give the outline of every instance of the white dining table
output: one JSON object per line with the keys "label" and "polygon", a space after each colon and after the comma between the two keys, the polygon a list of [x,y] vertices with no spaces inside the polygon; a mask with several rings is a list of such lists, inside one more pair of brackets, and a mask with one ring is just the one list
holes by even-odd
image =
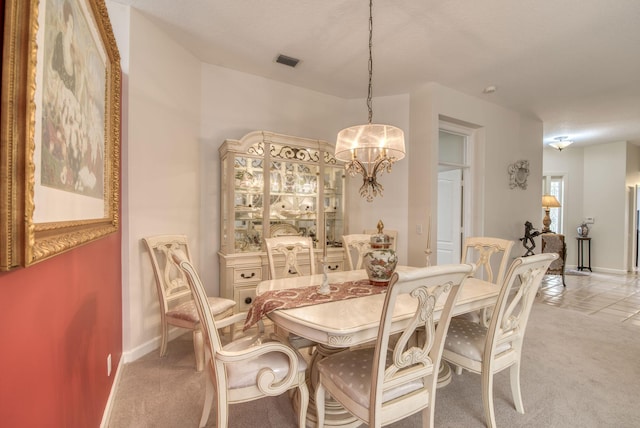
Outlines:
{"label": "white dining table", "polygon": [[[376,339],[385,297],[385,293],[312,305],[273,311],[267,315],[276,325],[294,334],[327,346],[341,348],[359,345]],[[494,304],[500,287],[485,281],[471,277],[465,280],[457,299],[453,312],[453,316],[481,309]],[[267,291],[301,287],[318,286],[322,284],[323,274],[268,280],[262,281],[257,287],[255,294],[259,295]],[[402,331],[415,312],[416,301],[408,296],[401,296],[395,307],[392,327],[394,332]],[[328,272],[329,284],[367,279],[366,270]],[[438,320],[442,307],[437,306],[433,316]],[[408,266],[398,266],[397,271],[416,269]],[[446,299],[440,299],[441,303]]]}
{"label": "white dining table", "polygon": [[[300,307],[274,310],[266,316],[278,327],[292,335],[307,339],[317,345],[310,366],[310,402],[307,426],[315,426],[315,407],[313,400],[317,375],[314,369],[315,364],[319,359],[345,348],[366,344],[376,340],[385,297],[385,293],[327,302]],[[500,289],[496,285],[470,276],[464,282],[457,299],[453,312],[454,316],[494,305]],[[258,284],[255,294],[259,295],[269,291],[322,285],[324,274],[315,275],[266,280]],[[393,333],[403,331],[415,312],[416,304],[415,300],[408,296],[400,296],[396,304],[392,324]],[[325,422],[326,426],[353,427],[359,426],[361,422],[346,412],[340,412],[336,407],[337,402],[328,401],[327,418]],[[327,276],[330,284],[367,279],[367,275],[365,270],[329,272]],[[443,366],[439,375],[439,387],[449,383],[451,372],[448,366]],[[438,321],[442,308],[442,303],[434,310],[434,318]],[[417,269],[409,266],[397,266],[397,271]],[[447,299],[438,299],[442,302]]]}

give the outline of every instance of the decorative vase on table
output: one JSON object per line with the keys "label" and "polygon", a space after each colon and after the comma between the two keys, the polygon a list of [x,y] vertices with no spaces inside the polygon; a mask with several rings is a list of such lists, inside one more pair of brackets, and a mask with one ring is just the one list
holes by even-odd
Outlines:
{"label": "decorative vase on table", "polygon": [[589,229],[589,228],[586,223],[582,223],[577,229],[578,236],[584,238],[588,237]]}
{"label": "decorative vase on table", "polygon": [[395,251],[390,248],[391,244],[391,240],[390,236],[383,233],[383,222],[379,221],[377,227],[379,232],[371,236],[370,244],[371,248],[363,257],[363,263],[369,279],[370,283],[377,286],[387,286],[394,272],[397,265],[397,256]]}

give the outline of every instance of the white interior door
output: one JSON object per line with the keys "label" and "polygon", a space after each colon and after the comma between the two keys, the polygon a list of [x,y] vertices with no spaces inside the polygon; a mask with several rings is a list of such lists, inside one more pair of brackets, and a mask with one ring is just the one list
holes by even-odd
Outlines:
{"label": "white interior door", "polygon": [[438,175],[438,204],[437,208],[438,212],[437,231],[437,261],[438,265],[455,263],[460,263],[461,253],[462,215],[462,169],[453,169],[446,171],[441,171]]}

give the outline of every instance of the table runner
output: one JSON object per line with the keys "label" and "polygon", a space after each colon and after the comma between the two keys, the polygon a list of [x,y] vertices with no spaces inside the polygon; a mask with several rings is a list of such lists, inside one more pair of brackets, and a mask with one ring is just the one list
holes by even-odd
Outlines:
{"label": "table runner", "polygon": [[247,314],[244,326],[243,331],[249,328],[259,321],[262,317],[275,310],[294,308],[335,301],[384,293],[388,287],[374,286],[370,284],[368,279],[330,284],[331,292],[327,295],[317,294],[319,286],[315,285],[313,286],[292,288],[268,291],[256,297]]}

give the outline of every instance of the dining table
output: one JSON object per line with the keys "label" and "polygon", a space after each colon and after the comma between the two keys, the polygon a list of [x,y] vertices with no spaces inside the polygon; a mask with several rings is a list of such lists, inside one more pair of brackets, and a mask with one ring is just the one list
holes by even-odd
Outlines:
{"label": "dining table", "polygon": [[[309,366],[308,381],[310,392],[310,401],[306,426],[315,426],[315,410],[314,397],[318,376],[315,370],[316,363],[322,358],[350,347],[372,345],[376,340],[385,297],[385,286],[375,292],[358,297],[348,296],[338,298],[320,303],[308,302],[269,310],[265,314],[273,323],[279,332],[286,332],[288,338],[302,338],[315,345]],[[312,275],[266,280],[259,283],[256,290],[256,302],[260,301],[260,296],[269,292],[305,290],[308,292],[328,281],[333,290],[338,290],[341,285],[350,284],[367,283],[367,272],[363,270],[337,271]],[[489,282],[469,276],[464,281],[453,310],[453,316],[475,311],[495,304],[500,288]],[[402,295],[398,300],[394,309],[392,328],[393,333],[399,333],[407,326],[415,312],[416,301],[408,295]],[[361,422],[345,411],[334,400],[327,400],[326,426],[353,427],[359,426]],[[444,363],[440,368],[438,386],[443,386],[450,382],[451,369]],[[438,321],[445,299],[441,298],[434,311],[434,319]],[[395,269],[400,272],[418,268],[407,266],[399,266]]]}

